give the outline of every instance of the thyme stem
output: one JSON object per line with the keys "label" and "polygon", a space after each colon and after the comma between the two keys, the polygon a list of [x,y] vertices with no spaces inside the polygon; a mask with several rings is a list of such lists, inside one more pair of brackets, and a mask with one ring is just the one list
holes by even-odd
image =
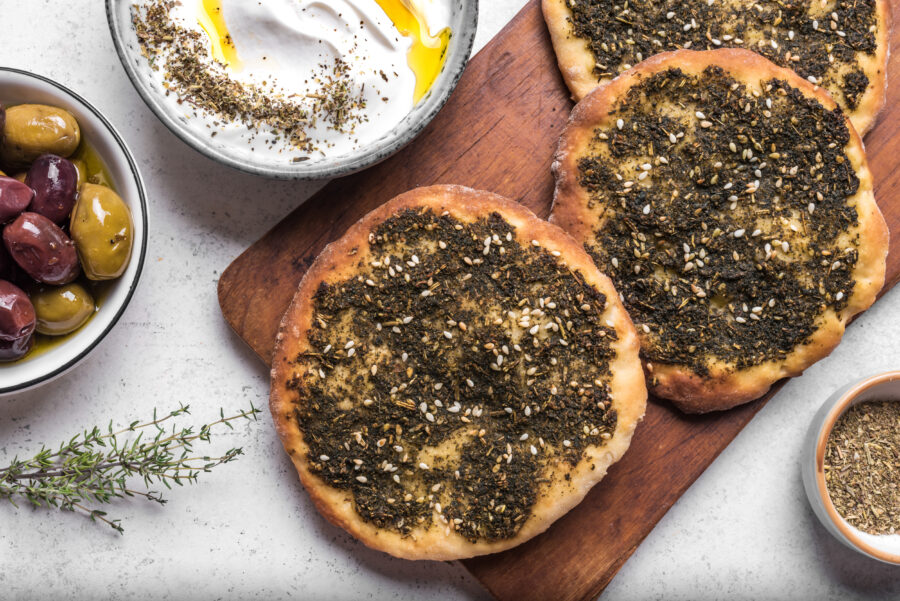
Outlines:
{"label": "thyme stem", "polygon": [[[159,492],[149,489],[156,482],[168,487],[196,482],[198,475],[219,465],[233,461],[244,452],[240,447],[232,448],[217,457],[191,453],[196,442],[209,442],[214,428],[223,425],[233,430],[232,422],[243,419],[255,420],[259,410],[251,404],[250,408],[228,416],[221,410],[219,419],[204,424],[196,431],[192,426],[164,428],[163,424],[179,416],[191,413],[187,404],[158,418],[155,409],[152,419],[145,422],[135,421],[124,428],[114,430],[110,421],[105,433],[98,427],[86,430],[61,443],[56,452],[44,447],[29,460],[15,459],[7,466],[0,469],[0,499],[8,499],[15,507],[22,498],[36,507],[50,507],[83,513],[93,521],[99,521],[122,533],[121,520],[107,518],[105,511],[89,507],[90,504],[107,504],[118,498],[140,496],[163,505],[166,501]],[[148,490],[138,490],[127,485],[128,479],[140,479]],[[148,431],[155,432],[152,438],[143,436]]]}

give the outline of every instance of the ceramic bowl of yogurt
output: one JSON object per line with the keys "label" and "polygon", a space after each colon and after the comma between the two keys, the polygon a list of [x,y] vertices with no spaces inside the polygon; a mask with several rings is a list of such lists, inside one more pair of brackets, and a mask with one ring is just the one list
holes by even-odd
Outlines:
{"label": "ceramic bowl of yogurt", "polygon": [[826,473],[826,461],[827,445],[836,425],[843,415],[853,407],[866,402],[900,402],[900,371],[893,371],[869,377],[847,385],[838,390],[827,399],[812,420],[805,440],[801,463],[801,473],[805,491],[813,511],[827,531],[844,545],[866,556],[888,564],[900,565],[900,532],[893,533],[874,534],[862,531],[840,514],[829,494]]}
{"label": "ceramic bowl of yogurt", "polygon": [[231,167],[254,174],[281,179],[324,179],[353,173],[386,159],[416,137],[444,106],[462,74],[470,54],[477,24],[478,0],[106,0],[107,16],[115,47],[131,81],[147,105],[172,132],[202,154]]}

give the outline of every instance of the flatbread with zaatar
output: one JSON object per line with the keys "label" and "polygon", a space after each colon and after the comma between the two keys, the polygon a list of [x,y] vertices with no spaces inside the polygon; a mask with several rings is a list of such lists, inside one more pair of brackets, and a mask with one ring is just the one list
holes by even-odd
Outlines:
{"label": "flatbread with zaatar", "polygon": [[760,397],[779,378],[796,375],[836,347],[850,318],[871,305],[884,280],[889,233],[873,196],[873,185],[860,138],[826,92],[754,53],[736,48],[703,52],[679,51],[657,55],[591,93],[576,106],[561,139],[555,164],[556,192],[550,219],[584,243],[602,271],[611,276],[639,330],[650,390],[691,413],[723,409]]}
{"label": "flatbread with zaatar", "polygon": [[583,249],[561,230],[540,219],[519,204],[496,195],[460,187],[436,186],[405,193],[370,213],[322,252],[305,276],[280,328],[272,370],[271,410],[279,435],[320,513],[368,545],[401,558],[449,560],[504,550],[535,536],[574,506],[623,454],[645,409],[646,392],[636,332],[609,280],[599,272]]}
{"label": "flatbread with zaatar", "polygon": [[704,50],[733,47],[741,47],[761,54],[781,66],[790,68],[813,83],[824,87],[847,114],[861,135],[871,128],[884,101],[891,18],[889,0],[791,0],[787,2],[730,0],[629,1],[613,0],[543,0],[543,9],[562,73],[576,100],[580,100],[598,85],[607,83],[623,71],[660,52],[681,49]]}

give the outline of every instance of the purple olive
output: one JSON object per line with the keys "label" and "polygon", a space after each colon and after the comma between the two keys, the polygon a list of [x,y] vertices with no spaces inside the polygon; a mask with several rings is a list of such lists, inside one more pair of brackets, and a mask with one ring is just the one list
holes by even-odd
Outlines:
{"label": "purple olive", "polygon": [[34,342],[34,337],[30,334],[29,336],[15,341],[8,341],[0,340],[0,362],[8,362],[17,360],[23,357],[33,348]]}
{"label": "purple olive", "polygon": [[0,224],[15,218],[25,210],[32,201],[35,195],[33,190],[27,185],[13,178],[4,176],[0,176]]}
{"label": "purple olive", "polygon": [[56,155],[46,154],[37,158],[28,170],[25,183],[34,191],[34,197],[29,210],[43,215],[55,223],[61,223],[67,220],[75,203],[77,191],[78,173],[77,169],[71,161]]}
{"label": "purple olive", "polygon": [[14,260],[30,277],[39,282],[52,285],[62,285],[72,281],[80,274],[80,267],[74,243],[57,225],[42,215],[31,212],[24,212],[14,221],[5,227],[3,234],[5,246]]}
{"label": "purple olive", "polygon": [[34,306],[25,292],[13,284],[5,280],[0,280],[0,340],[10,342],[17,341],[29,337],[34,332],[36,324],[36,315]]}
{"label": "purple olive", "polygon": [[0,243],[0,280],[7,280],[15,283],[18,269],[19,269],[17,265],[9,254],[4,245]]}

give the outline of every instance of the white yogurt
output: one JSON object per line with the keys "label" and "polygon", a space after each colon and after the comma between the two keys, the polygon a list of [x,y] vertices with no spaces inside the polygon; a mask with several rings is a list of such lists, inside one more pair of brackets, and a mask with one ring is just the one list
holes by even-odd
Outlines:
{"label": "white yogurt", "polygon": [[[337,131],[321,120],[307,132],[318,148],[307,156],[313,161],[354,151],[385,135],[413,109],[416,77],[407,61],[412,38],[403,36],[375,0],[221,0],[222,14],[241,63],[239,68],[227,69],[231,78],[247,85],[273,87],[285,96],[302,97],[320,88],[312,78],[324,72],[321,65],[332,65],[338,57],[350,66],[355,93],[366,101],[362,122],[356,123],[351,134]],[[308,155],[282,139],[276,141],[270,129],[252,129],[240,122],[224,122],[220,116],[206,113],[186,103],[179,103],[176,93],[165,97],[172,111],[184,115],[192,128],[206,135],[216,132],[216,142],[237,149],[246,148],[247,153],[286,162]],[[449,0],[411,0],[425,18],[432,36],[450,25]],[[169,13],[184,28],[200,32],[208,43],[209,39],[200,24],[203,12],[200,0],[184,0]],[[159,69],[152,74],[159,86],[163,84],[164,73]]]}

